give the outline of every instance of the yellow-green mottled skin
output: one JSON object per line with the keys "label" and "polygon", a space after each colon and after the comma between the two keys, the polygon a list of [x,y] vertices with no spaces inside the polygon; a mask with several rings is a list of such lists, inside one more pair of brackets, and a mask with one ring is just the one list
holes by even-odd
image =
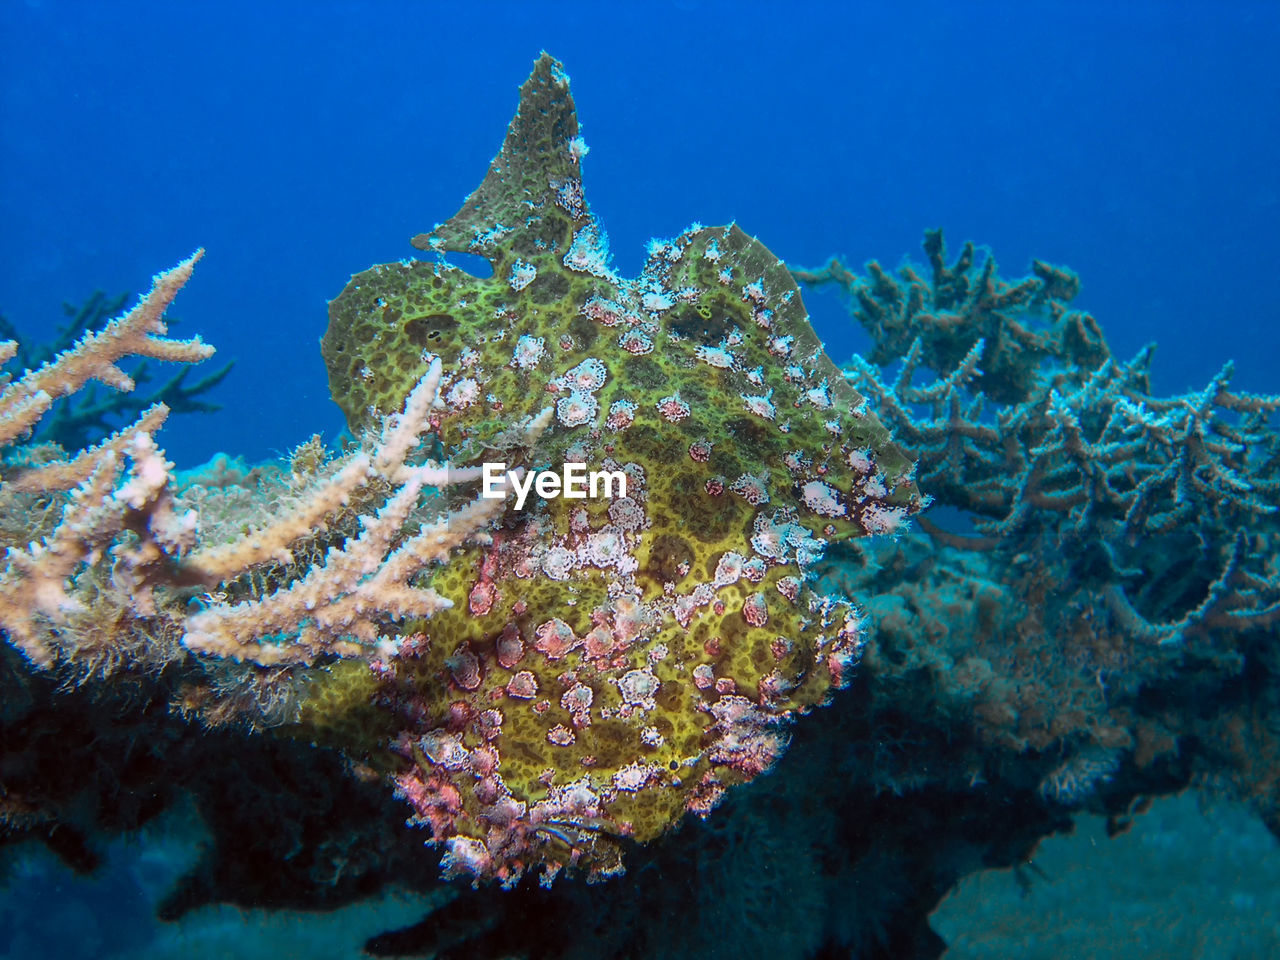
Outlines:
{"label": "yellow-green mottled skin", "polygon": [[[490,460],[558,470],[567,459],[585,460],[590,470],[634,464],[628,492],[643,511],[644,529],[610,526],[610,500],[539,500],[508,514],[494,546],[461,553],[431,576],[431,585],[455,605],[426,624],[428,650],[408,663],[416,688],[432,706],[425,728],[447,726],[450,704],[501,711],[500,778],[515,799],[533,804],[558,785],[584,777],[607,791],[616,771],[639,760],[656,768],[644,790],[617,790],[604,820],[642,840],[658,835],[682,813],[694,786],[712,766],[709,704],[732,689],[782,718],[824,701],[833,680],[823,656],[842,620],[813,612],[807,586],[789,600],[777,584],[805,574],[794,555],[762,565],[763,579],[712,583],[726,553],[752,559],[757,517],[797,522],[822,541],[863,535],[865,509],[912,512],[920,506],[908,463],[822,351],[788,271],[763,245],[737,228],[695,228],[654,249],[640,279],[618,280],[593,250],[598,228],[582,197],[576,114],[560,67],[544,54],[521,92],[520,108],[484,182],[453,219],[413,241],[421,250],[479,253],[494,266],[484,280],[442,262],[392,262],[357,274],[331,306],[329,329],[322,343],[332,392],[354,429],[399,406],[434,354],[442,357],[446,373],[436,453],[457,465]],[[512,445],[513,425],[571,397],[564,374],[594,359],[608,372],[603,384],[580,392],[596,402],[579,426],[565,409],[532,452]],[[534,647],[539,626],[558,618],[580,639],[599,626],[605,638],[627,633],[627,610],[641,619],[634,636],[593,658],[581,647],[554,661]],[[653,708],[627,711],[617,682],[626,672],[647,666],[660,682]],[[592,536],[617,532],[623,560],[605,569],[583,560]],[[576,725],[560,698],[576,682],[592,688],[589,724]],[[836,491],[840,515],[821,515],[804,502],[804,490],[814,482]],[[514,623],[525,650],[510,668],[498,664],[497,638]],[[481,804],[465,791],[458,832],[482,838]],[[522,669],[534,673],[540,692],[530,700],[510,696],[505,688]],[[730,488],[749,474],[762,480],[769,501],[756,505]],[[459,680],[459,651],[476,655],[480,676],[474,690]],[[612,404],[634,403],[634,423],[620,430],[606,424]],[[756,593],[764,598],[768,622],[749,624],[742,607]],[[458,733],[469,750],[486,742],[480,724],[472,723]],[[571,565],[563,580],[549,576],[556,547]],[[693,670],[710,665],[720,685],[694,684]],[[704,601],[676,616],[676,607],[701,584]],[[576,735],[567,747],[547,740],[558,724]],[[746,778],[740,770],[716,769],[723,784]],[[711,443],[705,463],[693,458],[691,444]],[[762,697],[761,681],[774,674],[779,688]]]}

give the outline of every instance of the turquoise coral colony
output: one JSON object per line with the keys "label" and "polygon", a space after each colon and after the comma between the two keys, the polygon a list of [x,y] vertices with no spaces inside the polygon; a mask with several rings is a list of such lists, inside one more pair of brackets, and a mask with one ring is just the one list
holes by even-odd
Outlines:
{"label": "turquoise coral colony", "polygon": [[[1149,349],[1127,364],[1112,357],[1097,320],[1068,306],[1080,287],[1074,273],[1036,261],[1031,277],[1009,284],[969,245],[948,265],[940,231],[926,235],[927,270],[790,269],[739,227],[695,227],[651,247],[640,277],[618,277],[584,193],[576,112],[560,65],[544,54],[521,91],[520,107],[484,181],[452,219],[412,241],[431,258],[379,265],[356,275],[332,304],[322,347],[332,393],[360,442],[334,454],[313,438],[283,465],[236,475],[223,463],[179,481],[157,443],[163,404],[85,450],[63,451],[27,439],[55,402],[96,381],[127,392],[134,384],[116,363],[131,356],[196,363],[213,348],[167,337],[162,316],[201,254],[162,274],[136,308],[42,366],[0,382],[1,542],[0,627],[25,662],[6,660],[5,685],[42,671],[90,688],[128,677],[162,691],[174,718],[307,751],[334,753],[366,781],[386,783],[453,875],[515,887],[527,873],[547,885],[564,870],[598,879],[622,873],[624,851],[660,840],[688,814],[712,818],[729,791],[776,766],[799,716],[854,697],[868,736],[885,745],[890,726],[952,732],[941,763],[897,746],[847,773],[849,792],[972,794],[994,778],[1048,812],[1092,807],[1118,816],[1141,795],[1198,783],[1246,798],[1273,827],[1280,819],[1274,710],[1280,582],[1275,545],[1280,457],[1273,421],[1280,399],[1231,391],[1229,366],[1202,393],[1165,399],[1150,393]],[[826,357],[803,308],[799,285],[837,284],[874,347],[841,370]],[[14,837],[69,816],[70,800],[0,773],[0,820]],[[481,280],[445,262],[448,251],[483,255],[494,274]],[[1178,705],[1192,691],[1220,693],[1214,710]],[[1055,828],[1051,818],[1029,828],[1028,843]]]}

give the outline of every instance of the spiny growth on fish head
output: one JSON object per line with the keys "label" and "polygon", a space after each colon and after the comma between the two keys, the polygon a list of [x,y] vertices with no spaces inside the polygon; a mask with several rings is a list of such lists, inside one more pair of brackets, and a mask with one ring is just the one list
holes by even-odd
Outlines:
{"label": "spiny growth on fish head", "polygon": [[[561,473],[566,463],[626,479],[598,497],[538,499],[508,513],[491,540],[434,572],[430,584],[455,605],[422,626],[425,637],[406,645],[396,668],[419,700],[420,718],[400,739],[415,767],[398,778],[401,790],[459,870],[511,880],[530,865],[584,864],[582,849],[564,831],[655,838],[687,809],[706,813],[726,787],[767,769],[785,745],[782,721],[817,704],[848,680],[863,638],[849,598],[817,596],[807,573],[830,541],[891,531],[921,504],[906,459],[821,349],[793,280],[778,258],[736,226],[689,229],[673,240],[652,243],[640,277],[619,278],[610,263],[605,235],[584,197],[577,118],[564,73],[545,54],[522,89],[519,109],[485,180],[454,218],[413,241],[424,252],[479,254],[492,264],[492,276],[480,279],[440,259],[383,264],[356,275],[332,305],[323,347],[333,394],[355,430],[399,404],[436,354],[447,369],[437,427],[441,455],[456,464],[492,461]],[[520,448],[514,429],[550,405],[555,419],[532,451]]]}

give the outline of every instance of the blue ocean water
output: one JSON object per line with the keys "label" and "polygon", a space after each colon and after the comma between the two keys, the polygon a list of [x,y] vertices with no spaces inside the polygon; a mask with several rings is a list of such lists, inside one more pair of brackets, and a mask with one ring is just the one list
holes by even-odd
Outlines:
{"label": "blue ocean water", "polygon": [[[1020,275],[1034,256],[1074,267],[1085,281],[1079,304],[1099,316],[1119,356],[1158,339],[1156,389],[1166,393],[1201,385],[1233,356],[1242,388],[1273,389],[1280,290],[1274,283],[1280,203],[1280,6],[1266,2],[820,3],[693,2],[635,3],[222,2],[218,4],[9,0],[0,9],[0,308],[30,338],[44,337],[60,320],[63,300],[78,303],[94,290],[141,292],[152,275],[203,245],[209,253],[172,312],[237,365],[216,393],[222,412],[169,426],[162,440],[171,457],[188,466],[221,449],[260,459],[288,449],[319,429],[331,439],[341,427],[318,352],[327,305],[354,271],[413,254],[408,238],[449,217],[483,175],[515,106],[516,89],[542,48],[566,63],[591,152],[583,168],[588,199],[608,231],[619,268],[634,275],[649,237],[673,235],[689,223],[737,221],[787,261],[815,265],[834,253],[891,264],[918,252],[922,229],[943,226],[954,247],[967,238],[992,248],[1007,275]],[[846,358],[856,341],[835,297],[809,305],[835,360]]]}

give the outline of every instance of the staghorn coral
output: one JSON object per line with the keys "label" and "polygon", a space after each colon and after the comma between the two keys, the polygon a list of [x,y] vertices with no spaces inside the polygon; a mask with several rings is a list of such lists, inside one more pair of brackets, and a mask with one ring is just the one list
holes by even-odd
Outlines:
{"label": "staghorn coral", "polygon": [[[424,486],[475,480],[473,474],[424,461],[419,447],[437,397],[440,364],[431,365],[403,412],[383,419],[364,444],[332,459],[313,440],[295,452],[288,475],[277,469],[238,470],[224,462],[178,482],[154,438],[168,411],[161,404],[96,446],[64,458],[52,445],[22,446],[56,395],[71,395],[92,378],[125,390],[134,386],[116,362],[138,354],[194,363],[213,352],[205,343],[165,339],[164,311],[190,275],[199,254],[156,278],[152,291],[130,312],[5,386],[0,395],[1,435],[13,444],[0,464],[0,537],[6,553],[0,571],[0,628],[9,642],[0,653],[0,740],[6,760],[0,781],[5,810],[0,839],[38,836],[79,869],[93,868],[87,835],[138,825],[175,800],[178,786],[193,791],[210,823],[257,823],[262,811],[227,811],[225,790],[247,790],[238,770],[280,795],[284,830],[296,830],[295,839],[237,837],[238,860],[276,850],[277,861],[298,854],[288,845],[316,828],[317,796],[327,790],[337,808],[355,791],[366,805],[371,770],[347,783],[352,763],[313,743],[244,744],[245,731],[266,726],[288,732],[322,700],[300,701],[310,679],[304,665],[336,653],[373,655],[395,641],[395,620],[427,613],[447,602],[411,581],[420,570],[476,535],[506,502],[501,496],[450,512]],[[343,854],[349,846],[389,851],[412,846],[385,833],[369,842],[350,829],[304,854],[295,882],[306,884],[310,863],[321,887],[354,897],[366,877],[389,868],[390,859]],[[174,901],[193,906],[213,895],[202,865]],[[317,782],[300,810],[276,778]],[[530,444],[550,413],[515,434]],[[248,756],[271,757],[252,775],[242,764]],[[0,354],[15,355],[17,345],[6,341]],[[213,521],[203,530],[200,509]]]}
{"label": "staghorn coral", "polygon": [[[705,815],[728,787],[769,769],[786,744],[785,721],[824,701],[850,678],[863,635],[849,597],[814,592],[809,573],[830,542],[893,530],[919,506],[908,461],[823,352],[792,280],[776,257],[737,227],[693,227],[671,241],[653,242],[639,278],[619,278],[610,265],[604,231],[585,200],[576,112],[560,65],[544,54],[521,91],[520,106],[488,175],[454,218],[413,240],[425,251],[478,253],[492,263],[493,275],[481,280],[439,259],[381,265],[356,275],[332,304],[323,346],[332,391],[354,429],[398,403],[432,354],[444,359],[443,406],[432,423],[443,456],[610,473],[626,484],[607,497],[537,499],[506,515],[489,545],[458,556],[429,580],[454,605],[432,617],[421,640],[386,663],[399,689],[412,688],[399,744],[415,765],[396,782],[455,870],[515,882],[526,867],[543,862],[547,879],[568,864],[602,875],[617,870],[611,835],[653,840],[688,809]],[[513,441],[508,428],[553,402],[556,417],[536,446]]]}
{"label": "staghorn coral", "polygon": [[[501,495],[449,514],[400,543],[400,536],[425,487],[475,478],[436,465],[409,463],[436,397],[441,368],[437,361],[416,386],[403,413],[386,418],[378,445],[337,460],[297,507],[229,543],[201,544],[198,514],[175,500],[171,467],[153,438],[168,412],[161,404],[151,408],[132,425],[73,457],[36,464],[20,462],[0,491],[11,506],[34,494],[51,499],[42,539],[9,544],[0,578],[0,627],[34,664],[48,666],[58,659],[84,663],[175,656],[146,638],[179,632],[188,649],[263,664],[311,662],[320,651],[358,655],[379,639],[379,632],[363,615],[365,606],[386,612],[392,619],[428,615],[446,603],[430,590],[416,591],[406,581],[481,530],[503,503]],[[186,362],[204,360],[213,350],[199,341],[166,340],[163,312],[190,275],[199,253],[156,279],[152,290],[134,309],[8,385],[0,395],[0,440],[10,442],[34,428],[56,397],[72,395],[92,379],[128,392],[135,383],[115,364],[136,355]],[[321,562],[298,565],[277,581],[250,581],[248,597],[232,583],[268,563],[294,565],[291,546],[314,536],[377,482],[387,502],[362,518],[363,532],[330,549]],[[183,601],[200,587],[213,588],[207,609],[188,614]],[[0,356],[11,357],[17,345],[6,341]]]}
{"label": "staghorn coral", "polygon": [[[24,467],[16,480],[8,479],[0,490],[0,498],[72,490],[58,511],[49,511],[51,525],[42,541],[9,545],[4,569],[0,574],[0,622],[11,641],[39,666],[52,663],[58,642],[56,626],[80,617],[93,624],[93,601],[85,602],[68,583],[85,566],[98,569],[96,575],[83,576],[83,591],[100,596],[102,557],[110,549],[121,589],[143,587],[136,599],[142,617],[156,612],[146,580],[160,558],[188,547],[194,534],[194,516],[177,516],[167,486],[168,465],[150,437],[168,413],[161,404],[144,414],[135,424],[72,459]],[[58,398],[76,393],[91,379],[128,392],[135,383],[116,365],[122,358],[139,355],[190,363],[205,359],[213,350],[198,340],[180,341],[165,339],[164,310],[189,277],[200,252],[156,279],[152,290],[134,309],[39,367],[8,383],[0,394],[0,444],[8,445],[33,428]],[[0,360],[15,355],[15,342],[0,343]],[[122,482],[124,457],[133,461],[127,481]],[[123,542],[127,533],[137,542]]]}
{"label": "staghorn coral", "polygon": [[[425,488],[475,479],[474,472],[454,472],[447,467],[406,465],[405,460],[438,397],[441,367],[437,358],[407,398],[403,414],[384,420],[382,438],[370,456],[356,454],[314,490],[300,507],[245,540],[196,552],[186,563],[207,582],[222,580],[269,557],[291,563],[294,553],[285,546],[307,537],[375,477],[398,486],[376,514],[362,517],[362,532],[328,551],[323,564],[313,564],[306,574],[267,596],[235,603],[218,602],[187,619],[184,644],[199,653],[250,660],[267,667],[290,662],[312,663],[321,653],[359,657],[380,638],[380,621],[430,617],[450,604],[431,588],[418,589],[409,582],[425,567],[446,557],[505,507],[504,497],[481,499],[430,524],[392,548]],[[549,411],[532,421],[523,437],[533,443],[549,418]],[[282,634],[293,635],[287,644],[268,640]]]}
{"label": "staghorn coral", "polygon": [[935,371],[952,371],[962,366],[980,340],[973,377],[983,394],[998,403],[1014,404],[1027,400],[1036,386],[1037,370],[1047,361],[1066,370],[1094,371],[1110,354],[1099,325],[1091,315],[1067,307],[1080,290],[1079,280],[1071,271],[1037,260],[1032,263],[1033,275],[1009,284],[998,277],[994,257],[986,256],[979,268],[973,243],[966,243],[954,264],[947,266],[942,230],[926,231],[923,247],[929,263],[930,279],[924,279],[916,267],[904,264],[895,279],[875,260],[867,264],[868,278],[858,277],[837,258],[818,270],[795,268],[793,274],[799,282],[814,285],[834,283],[848,295],[852,314],[873,338],[873,348],[866,360],[880,367],[908,355],[915,340],[920,340],[920,361]]}
{"label": "staghorn coral", "polygon": [[[1198,393],[1163,398],[1151,391],[1151,346],[1125,364],[1111,356],[1096,320],[1067,306],[1080,287],[1073,273],[1036,262],[1033,276],[1005,283],[990,258],[976,265],[971,244],[947,267],[940,231],[925,240],[933,280],[907,265],[893,278],[873,263],[862,278],[835,261],[822,271],[795,271],[809,283],[837,282],[846,292],[852,315],[874,339],[873,361],[854,356],[845,370],[917,461],[920,486],[943,509],[921,519],[920,530],[890,547],[843,553],[827,571],[844,589],[869,596],[868,613],[877,626],[865,662],[876,676],[930,676],[933,690],[919,695],[970,723],[992,750],[1032,751],[1021,763],[1039,769],[1041,798],[1069,806],[1113,804],[1155,769],[1174,765],[1186,776],[1248,798],[1273,826],[1280,800],[1266,757],[1276,753],[1257,718],[1268,713],[1277,683],[1273,652],[1280,601],[1280,480],[1275,416],[1280,398],[1233,391],[1230,363]],[[921,367],[935,375],[919,385]]]}
{"label": "staghorn coral", "polygon": [[[853,357],[847,373],[917,459],[920,483],[939,503],[971,513],[979,537],[965,542],[928,523],[937,538],[977,548],[1053,537],[1083,565],[1073,581],[1090,593],[1101,593],[1119,629],[1135,642],[1172,644],[1192,636],[1267,628],[1280,616],[1280,591],[1268,532],[1280,508],[1279,440],[1271,422],[1280,398],[1232,391],[1230,362],[1200,393],[1165,398],[1150,393],[1151,346],[1126,364],[1112,358],[1095,319],[1067,307],[1080,285],[1070,272],[1035,262],[1033,276],[1009,285],[998,278],[993,257],[976,267],[970,243],[953,266],[945,267],[941,233],[928,232],[924,246],[933,266],[933,282],[926,286],[915,269],[904,266],[896,283],[873,263],[869,280],[854,278],[836,263],[823,272],[799,271],[809,283],[836,279],[848,290],[853,315],[876,340],[871,360]],[[1180,543],[1193,536],[1200,542],[1194,577],[1150,567],[1160,542]],[[921,366],[934,370],[938,379],[923,387],[912,383]],[[881,370],[900,359],[901,366],[891,384],[883,379]]]}
{"label": "staghorn coral", "polygon": [[[185,382],[192,368],[184,366],[158,388],[147,391],[138,389],[154,380],[147,361],[142,359],[127,374],[136,386],[130,393],[109,389],[101,393],[93,383],[54,407],[42,421],[36,440],[57,445],[69,450],[86,447],[95,439],[112,432],[112,425],[135,419],[145,410],[162,403],[173,414],[213,412],[221,408],[218,404],[204,399],[232,370],[235,361],[230,361],[214,372],[189,385]],[[37,368],[71,346],[84,335],[101,329],[114,317],[121,314],[129,295],[110,297],[97,290],[79,307],[64,302],[63,311],[68,320],[51,341],[33,346],[21,340],[16,329],[4,316],[0,314],[0,341],[14,341],[17,352],[8,363],[16,372]],[[172,324],[176,321],[169,316],[166,323]],[[0,373],[0,384],[6,377]]]}

